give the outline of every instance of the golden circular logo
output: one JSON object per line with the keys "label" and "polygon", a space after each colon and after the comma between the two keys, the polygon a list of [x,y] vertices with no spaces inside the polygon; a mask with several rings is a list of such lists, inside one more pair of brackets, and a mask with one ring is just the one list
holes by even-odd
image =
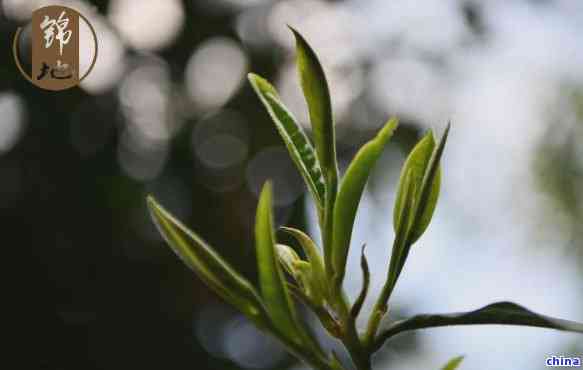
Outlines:
{"label": "golden circular logo", "polygon": [[57,91],[68,89],[76,86],[90,73],[94,66],[98,55],[98,47],[97,38],[94,28],[84,16],[74,9],[63,6],[46,6],[33,11],[30,23],[25,27],[17,29],[13,42],[13,55],[18,68],[25,78],[38,87],[43,89]]}

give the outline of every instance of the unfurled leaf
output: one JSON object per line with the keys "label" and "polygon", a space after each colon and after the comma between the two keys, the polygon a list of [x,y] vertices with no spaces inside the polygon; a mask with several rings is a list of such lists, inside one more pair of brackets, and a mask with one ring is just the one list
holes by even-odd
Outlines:
{"label": "unfurled leaf", "polygon": [[375,342],[375,348],[380,348],[385,340],[402,332],[419,329],[458,325],[481,325],[492,324],[525,326],[554,329],[564,331],[583,333],[583,323],[565,320],[538,314],[512,302],[497,302],[473,311],[457,313],[443,314],[425,314],[414,316],[408,319],[398,321],[392,324],[381,334]]}
{"label": "unfurled leaf", "polygon": [[[435,148],[435,140],[431,131],[418,142],[409,155],[402,169],[394,210],[393,225],[396,232],[400,223],[401,215],[404,207],[403,200],[403,196],[405,192],[405,186],[414,186],[419,190],[418,194],[414,194],[415,203],[419,204],[422,187],[425,175],[429,168],[429,163]],[[430,194],[427,204],[424,208],[424,212],[419,214],[415,229],[410,230],[409,240],[412,244],[418,239],[428,226],[437,202],[440,185],[440,171],[438,170],[429,188]],[[407,185],[405,182],[407,174],[411,175],[411,180]]]}
{"label": "unfurled leaf", "polygon": [[337,178],[336,147],[330,94],[327,81],[322,67],[314,51],[300,33],[290,27],[296,39],[297,63],[302,87],[307,104],[314,137],[316,150],[327,181],[331,178]]}
{"label": "unfurled leaf", "polygon": [[201,238],[185,226],[160,205],[156,201],[152,196],[148,196],[147,202],[152,219],[165,240],[182,261],[195,272],[197,276],[226,301],[234,306],[257,323],[263,326],[269,321],[260,297],[251,284],[234,270]]}
{"label": "unfurled leaf", "polygon": [[341,184],[337,197],[334,209],[333,218],[333,227],[332,258],[335,286],[339,288],[344,277],[346,266],[346,261],[349,249],[356,214],[364,188],[374,165],[381,154],[384,147],[389,140],[398,124],[397,120],[394,118],[387,122],[374,139],[365,144],[358,152],[348,168]]}
{"label": "unfurled leaf", "polygon": [[[262,189],[257,209],[255,232],[260,287],[266,309],[271,318],[271,322],[276,331],[277,336],[289,345],[301,349],[297,354],[303,359],[307,355],[315,360],[321,361],[322,351],[317,342],[298,322],[295,310],[295,306],[290,296],[287,283],[283,275],[278,259],[276,247],[276,241],[273,227],[272,208],[272,188],[271,183],[267,182]],[[292,271],[298,270],[301,277],[305,274],[305,267],[292,262]],[[293,255],[287,258],[294,259]]]}
{"label": "unfurled leaf", "polygon": [[288,292],[287,285],[284,278],[277,259],[275,247],[275,237],[273,228],[272,213],[272,189],[271,185],[268,181],[264,186],[261,193],[257,209],[255,232],[259,278],[261,293],[267,309],[276,328],[290,340],[298,344],[300,343],[300,334],[297,325],[294,306]]}
{"label": "unfurled leaf", "polygon": [[281,230],[284,231],[294,237],[299,243],[303,249],[310,264],[312,276],[312,299],[314,299],[316,303],[321,304],[323,299],[327,296],[327,281],[325,273],[324,263],[316,245],[308,235],[297,229],[289,227],[281,227]]}
{"label": "unfurled leaf", "polygon": [[453,358],[441,369],[444,370],[454,370],[458,369],[464,358],[464,356],[458,356]]}
{"label": "unfurled leaf", "polygon": [[321,167],[315,151],[308,138],[289,110],[282,103],[276,90],[267,80],[255,74],[249,73],[248,78],[254,90],[264,105],[272,119],[278,132],[282,138],[286,146],[291,157],[307,185],[308,189],[312,195],[317,206],[320,211],[324,207],[325,191],[325,184]]}

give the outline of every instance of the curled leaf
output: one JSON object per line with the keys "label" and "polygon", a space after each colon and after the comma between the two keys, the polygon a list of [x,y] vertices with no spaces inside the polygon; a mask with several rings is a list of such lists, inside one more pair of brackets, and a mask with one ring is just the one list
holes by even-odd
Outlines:
{"label": "curled leaf", "polygon": [[410,242],[413,243],[423,234],[430,222],[434,212],[438,200],[440,187],[441,175],[440,163],[441,159],[449,133],[450,127],[450,123],[448,123],[444,132],[436,148],[432,154],[426,169],[420,189],[415,210],[414,223],[412,227],[410,238]]}
{"label": "curled leaf", "polygon": [[366,257],[365,253],[365,249],[366,245],[363,245],[361,252],[361,267],[363,274],[363,284],[359,295],[356,300],[351,309],[351,317],[355,320],[358,316],[366,298],[368,291],[370,283],[370,272],[368,263]]}
{"label": "curled leaf", "polygon": [[185,226],[159,204],[152,196],[147,196],[147,202],[151,217],[161,234],[172,249],[185,264],[194,271],[199,278],[208,286],[224,299],[260,325],[264,326],[269,320],[261,299],[256,291],[250,283],[233,269],[201,238]]}
{"label": "curled leaf", "polygon": [[[401,216],[404,206],[404,196],[406,187],[416,186],[419,190],[422,186],[423,180],[428,169],[430,160],[435,147],[435,140],[432,132],[430,130],[416,145],[410,153],[405,162],[402,169],[394,210],[393,225],[396,233],[401,221]],[[424,221],[418,223],[416,230],[412,230],[410,239],[413,244],[425,230],[428,226],[436,204],[439,192],[440,184],[440,176],[439,171],[436,176],[430,187],[432,204],[425,208],[425,212],[419,217]],[[418,204],[420,193],[413,195]],[[407,175],[412,177],[409,182],[405,181]]]}
{"label": "curled leaf", "polygon": [[308,138],[301,127],[288,109],[282,103],[276,90],[267,80],[255,74],[249,73],[248,78],[254,90],[267,110],[273,121],[278,132],[282,138],[285,145],[292,159],[304,180],[320,212],[324,206],[325,194],[325,183],[321,167],[315,151]]}
{"label": "curled leaf", "polygon": [[334,218],[333,229],[334,231],[332,245],[332,259],[335,288],[339,288],[344,277],[346,267],[346,263],[356,214],[364,188],[374,165],[380,156],[384,147],[391,137],[398,124],[398,120],[392,117],[379,132],[376,137],[363,146],[358,152],[350,164],[342,181],[335,204],[333,216]]}
{"label": "curled leaf", "polygon": [[404,192],[402,198],[400,216],[390,259],[389,270],[387,281],[388,289],[385,301],[389,298],[407,258],[410,249],[410,245],[407,240],[409,230],[413,221],[413,214],[415,206],[415,199],[416,187],[412,180],[412,175],[409,171],[405,176],[404,185]]}
{"label": "curled leaf", "polygon": [[394,210],[394,226],[396,234],[391,257],[389,272],[389,296],[392,291],[408,257],[411,247],[427,228],[430,222],[437,203],[440,187],[440,161],[445,145],[449,131],[449,123],[439,143],[436,148],[432,132],[428,133],[416,146],[410,154],[403,168],[401,176],[397,198]]}
{"label": "curled leaf", "polygon": [[276,244],[277,255],[280,262],[288,274],[295,277],[297,273],[294,269],[294,264],[296,261],[300,261],[300,257],[297,254],[291,247],[281,244]]}
{"label": "curled leaf", "polygon": [[310,264],[307,261],[298,260],[293,262],[293,268],[295,269],[297,276],[296,280],[300,283],[307,295],[312,299],[314,294],[312,271]]}
{"label": "curled leaf", "polygon": [[293,278],[306,293],[308,296],[312,296],[312,276],[311,267],[309,263],[305,261],[302,261],[295,251],[288,246],[281,244],[276,244],[276,248],[279,261],[288,274],[293,277]]}
{"label": "curled leaf", "polygon": [[294,237],[299,243],[303,249],[310,264],[312,276],[312,297],[318,304],[322,304],[323,299],[327,296],[327,280],[323,260],[317,246],[309,236],[303,232],[297,229],[289,227],[281,227],[280,229]]}

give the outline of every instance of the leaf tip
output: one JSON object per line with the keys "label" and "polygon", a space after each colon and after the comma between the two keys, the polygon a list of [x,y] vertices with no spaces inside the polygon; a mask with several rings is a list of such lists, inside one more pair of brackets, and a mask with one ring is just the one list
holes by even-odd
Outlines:
{"label": "leaf tip", "polygon": [[146,202],[150,215],[154,221],[155,222],[157,223],[159,218],[160,218],[159,214],[162,209],[160,205],[154,197],[153,195],[149,194],[146,197]]}
{"label": "leaf tip", "polygon": [[433,128],[431,128],[426,135],[432,143],[435,143],[435,134]]}
{"label": "leaf tip", "polygon": [[153,195],[149,194],[146,197],[146,201],[149,208],[155,207],[157,203]]}
{"label": "leaf tip", "polygon": [[266,84],[268,84],[267,80],[255,73],[251,72],[247,74],[247,78],[249,82],[257,93],[260,94],[260,91],[264,89]]}
{"label": "leaf tip", "polygon": [[286,25],[290,31],[294,34],[294,37],[298,38],[298,36],[301,37],[300,33],[292,26],[288,23],[286,23]]}
{"label": "leaf tip", "polygon": [[303,49],[307,49],[308,53],[316,55],[302,34],[296,29],[288,24],[287,26],[293,34],[296,42],[296,45],[300,51]]}
{"label": "leaf tip", "polygon": [[451,125],[451,121],[448,121],[448,122],[445,129],[443,134],[442,135],[442,140],[445,142],[447,139],[450,131]]}
{"label": "leaf tip", "polygon": [[273,189],[272,180],[269,179],[264,182],[261,193],[262,195],[265,194],[269,196],[271,196],[272,190]]}
{"label": "leaf tip", "polygon": [[267,179],[264,183],[264,184],[260,193],[259,200],[259,207],[263,206],[266,207],[270,208],[272,203],[272,198],[273,188],[272,181]]}
{"label": "leaf tip", "polygon": [[398,127],[399,123],[399,118],[395,116],[392,117],[391,116],[387,122],[387,125],[389,125],[394,129],[396,129]]}
{"label": "leaf tip", "polygon": [[282,232],[286,234],[286,235],[293,236],[294,234],[294,230],[291,228],[284,226],[279,226],[277,230],[278,232]]}
{"label": "leaf tip", "polygon": [[247,79],[252,83],[259,77],[258,75],[252,72],[249,72],[247,75]]}
{"label": "leaf tip", "polygon": [[399,122],[398,118],[396,117],[391,117],[385,124],[381,130],[379,136],[384,138],[387,139],[391,137],[394,133],[398,126]]}

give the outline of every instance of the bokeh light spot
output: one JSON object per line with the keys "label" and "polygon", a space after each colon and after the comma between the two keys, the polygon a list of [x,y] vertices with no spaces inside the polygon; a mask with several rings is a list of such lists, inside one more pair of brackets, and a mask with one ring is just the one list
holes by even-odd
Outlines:
{"label": "bokeh light spot", "polygon": [[0,117],[2,117],[2,121],[0,125],[0,154],[4,153],[11,150],[22,136],[25,126],[25,107],[23,99],[18,95],[12,92],[0,92]]}
{"label": "bokeh light spot", "polygon": [[247,144],[235,136],[222,134],[220,135],[214,136],[205,141],[201,146],[197,148],[197,156],[207,167],[220,169],[240,163],[246,158],[247,152]]}
{"label": "bokeh light spot", "polygon": [[248,61],[246,55],[237,43],[226,38],[214,38],[205,42],[195,50],[188,62],[185,73],[186,88],[192,100],[200,109],[205,110],[219,107],[226,103],[239,88],[243,80],[248,67]]}
{"label": "bokeh light spot", "polygon": [[258,330],[253,324],[243,317],[241,317],[235,320],[231,320],[227,326],[224,341],[224,349],[228,357],[237,364],[246,368],[259,369],[273,368],[280,361],[285,358],[285,353],[281,345]]}
{"label": "bokeh light spot", "polygon": [[[98,49],[97,57],[94,67],[80,85],[83,89],[92,94],[96,94],[101,93],[115,86],[120,80],[126,68],[125,47],[117,36],[106,24],[102,16],[94,12],[82,12],[88,19],[95,31],[97,37]],[[87,71],[93,60],[95,51],[93,35],[84,22],[80,22],[79,33],[80,46],[79,55],[79,67],[82,72]]]}
{"label": "bokeh light spot", "polygon": [[234,110],[222,110],[205,116],[195,126],[192,137],[192,149],[198,168],[202,171],[199,181],[205,185],[208,189],[214,192],[223,192],[238,187],[244,180],[245,162],[247,158],[249,149],[248,145],[249,135],[247,124],[245,118]]}
{"label": "bokeh light spot", "polygon": [[304,190],[304,186],[301,178],[298,173],[285,148],[279,147],[270,147],[257,154],[250,162],[247,169],[247,183],[250,190],[258,197],[264,184],[268,180],[273,181],[274,193],[274,204],[277,206],[284,206],[292,204],[297,198],[301,196]]}
{"label": "bokeh light spot", "polygon": [[111,21],[128,44],[137,49],[151,51],[160,49],[169,45],[176,37],[181,30],[184,22],[184,9],[181,1],[177,0],[141,0],[139,3],[132,0],[113,0],[109,6],[109,17]]}

